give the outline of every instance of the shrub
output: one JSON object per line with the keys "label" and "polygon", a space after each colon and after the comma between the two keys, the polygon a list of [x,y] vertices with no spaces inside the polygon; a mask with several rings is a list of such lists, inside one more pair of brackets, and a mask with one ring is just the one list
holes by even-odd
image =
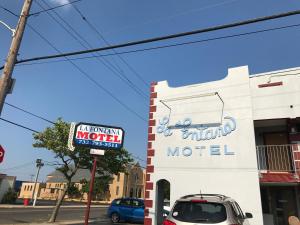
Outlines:
{"label": "shrub", "polygon": [[67,191],[68,197],[71,198],[77,198],[81,197],[81,193],[75,185],[76,184],[71,184]]}
{"label": "shrub", "polygon": [[11,188],[9,188],[7,192],[4,195],[2,199],[2,203],[5,204],[12,204],[16,202],[17,197],[17,193]]}

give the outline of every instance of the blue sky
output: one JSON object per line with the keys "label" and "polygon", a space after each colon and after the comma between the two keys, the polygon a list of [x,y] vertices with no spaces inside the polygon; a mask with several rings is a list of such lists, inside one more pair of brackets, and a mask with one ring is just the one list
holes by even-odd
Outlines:
{"label": "blue sky", "polygon": [[[103,65],[100,59],[93,58],[73,61],[78,67],[108,90],[130,109],[146,120],[148,119],[149,85],[152,81],[168,80],[170,86],[180,86],[222,79],[230,67],[248,65],[251,74],[300,66],[300,48],[299,43],[300,29],[296,27],[282,30],[171,48],[122,55],[123,59],[137,72],[148,85],[144,84],[118,57],[113,56],[105,57],[105,62],[113,66],[114,73]],[[115,44],[224,24],[294,10],[300,9],[300,1],[290,0],[282,1],[260,0],[191,0],[183,1],[175,0],[153,1],[137,0],[84,0],[75,4],[88,20],[105,38],[111,44]],[[16,80],[14,91],[5,101],[53,121],[60,117],[69,122],[79,121],[123,127],[126,132],[125,147],[131,153],[146,160],[147,123],[126,109],[116,101],[105,91],[90,81],[69,62],[58,62],[30,65],[16,66],[13,75]],[[45,149],[36,149],[32,147],[33,140],[31,132],[0,120],[0,143],[6,150],[5,160],[0,166],[0,172],[15,175],[22,180],[30,180],[30,175],[35,173],[35,159],[40,158],[50,162],[54,160],[53,155]],[[19,53],[19,59],[58,53],[53,46],[61,52],[65,52],[85,49],[76,39],[64,30],[45,12],[28,18],[28,23],[52,44],[52,47],[27,26]],[[294,24],[298,24],[299,16],[292,17],[188,37],[170,41],[116,50],[124,51],[185,41],[192,41]],[[71,5],[54,10],[94,48],[107,45],[86,24]],[[23,113],[5,104],[2,114],[2,118],[18,123],[36,130],[41,131],[51,124]],[[0,59],[3,65],[11,42],[10,32],[0,25]],[[0,5],[9,9],[18,15],[24,1],[10,0],[1,0]],[[17,18],[0,8],[0,19],[12,27],[16,26]],[[137,94],[126,84],[117,77],[124,75],[147,96],[143,97]],[[54,167],[44,166],[41,172],[40,180],[45,180],[45,176],[52,171]],[[47,0],[51,7],[68,2],[67,0]],[[31,13],[42,10],[35,0],[32,6]],[[48,8],[42,1],[38,1],[43,7]],[[51,10],[51,15],[56,16]],[[86,45],[82,39],[82,44]]]}

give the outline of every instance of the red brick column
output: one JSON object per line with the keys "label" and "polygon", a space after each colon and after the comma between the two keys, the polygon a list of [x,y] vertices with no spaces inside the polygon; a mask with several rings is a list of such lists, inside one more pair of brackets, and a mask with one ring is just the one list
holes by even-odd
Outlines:
{"label": "red brick column", "polygon": [[297,171],[295,171],[299,178],[300,172],[300,146],[297,144],[293,144],[292,146],[293,154],[293,158],[295,162],[295,170]]}
{"label": "red brick column", "polygon": [[153,101],[157,98],[157,92],[155,92],[155,87],[158,83],[154,82],[152,84],[151,82],[150,95],[150,104],[149,115],[148,132],[148,136],[147,157],[146,177],[145,196],[145,212],[144,225],[152,225],[152,219],[149,215],[149,208],[153,208],[153,200],[150,199],[150,192],[153,191],[154,185],[152,181],[151,183],[151,176],[153,172],[154,174],[153,158],[155,155],[155,150],[152,145],[153,141],[155,141],[155,130],[154,128],[156,124],[156,120],[154,118],[154,114],[156,111],[156,106]]}

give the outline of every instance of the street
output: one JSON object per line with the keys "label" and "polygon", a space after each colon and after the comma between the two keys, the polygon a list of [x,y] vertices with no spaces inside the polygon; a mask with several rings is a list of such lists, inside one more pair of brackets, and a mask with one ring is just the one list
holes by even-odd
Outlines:
{"label": "street", "polygon": [[[51,213],[53,208],[45,208],[0,208],[0,224],[17,224],[22,223],[26,224],[31,223],[44,223],[48,221],[49,216]],[[69,206],[71,207],[61,207],[56,222],[70,222],[74,221],[74,224],[84,224],[79,221],[84,221],[85,207],[75,207]],[[104,225],[111,224],[110,220],[106,216],[106,207],[92,207],[90,213],[90,220],[95,222],[91,222],[90,224],[95,224]],[[127,223],[121,223],[127,225],[132,225]]]}

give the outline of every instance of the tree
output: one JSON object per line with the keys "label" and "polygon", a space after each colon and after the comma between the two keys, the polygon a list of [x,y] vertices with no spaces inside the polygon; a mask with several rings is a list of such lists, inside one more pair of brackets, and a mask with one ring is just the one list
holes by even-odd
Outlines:
{"label": "tree", "polygon": [[[93,199],[100,199],[100,200],[105,198],[107,193],[109,189],[109,184],[112,179],[112,177],[110,176],[102,176],[100,177],[96,177],[95,179],[92,196]],[[82,194],[87,193],[89,192],[90,184],[91,183],[85,180],[80,181],[83,185],[81,190]]]}
{"label": "tree", "polygon": [[9,188],[7,192],[4,195],[2,199],[2,203],[5,204],[12,204],[16,202],[17,197],[17,193],[11,188]]}
{"label": "tree", "polygon": [[[61,195],[58,200],[50,218],[48,222],[55,222],[59,209],[66,194],[71,184],[72,177],[75,175],[78,169],[89,169],[91,170],[93,162],[93,157],[89,153],[89,149],[81,147],[76,147],[74,151],[70,151],[67,146],[70,126],[70,124],[66,122],[64,122],[60,117],[53,126],[46,128],[43,132],[34,134],[33,135],[35,142],[32,147],[40,148],[44,148],[54,153],[55,157],[58,161],[55,162],[56,170],[60,171],[64,176],[67,182],[65,187]],[[104,156],[101,156],[97,163],[97,174],[101,175],[114,174],[125,171],[127,164],[133,161],[129,154],[124,148],[119,151],[106,151]]]}
{"label": "tree", "polygon": [[67,191],[67,193],[68,197],[73,198],[77,198],[81,196],[81,192],[79,191],[78,187],[76,187],[74,183],[72,183]]}

